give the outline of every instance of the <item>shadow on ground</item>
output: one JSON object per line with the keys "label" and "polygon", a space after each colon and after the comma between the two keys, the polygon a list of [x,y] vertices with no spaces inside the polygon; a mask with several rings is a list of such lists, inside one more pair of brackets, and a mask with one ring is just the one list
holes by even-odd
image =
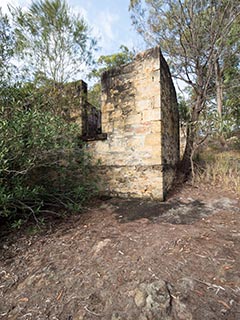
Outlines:
{"label": "shadow on ground", "polygon": [[190,320],[238,320],[240,315],[240,280],[239,273],[240,255],[240,205],[236,195],[226,196],[226,191],[203,189],[186,188],[166,202],[113,199],[96,202],[79,215],[68,216],[64,219],[50,220],[50,227],[39,233],[30,234],[27,230],[15,230],[0,237],[0,320],[92,320],[96,319],[107,320]]}
{"label": "shadow on ground", "polygon": [[187,203],[179,200],[175,200],[170,202],[165,203],[157,201],[144,201],[137,199],[132,200],[118,199],[111,199],[110,202],[115,208],[116,217],[119,222],[124,223],[141,219],[145,218],[154,223],[166,222],[166,223],[187,225],[192,224],[197,221],[210,215],[212,212],[211,208],[202,202],[198,200],[191,200]]}

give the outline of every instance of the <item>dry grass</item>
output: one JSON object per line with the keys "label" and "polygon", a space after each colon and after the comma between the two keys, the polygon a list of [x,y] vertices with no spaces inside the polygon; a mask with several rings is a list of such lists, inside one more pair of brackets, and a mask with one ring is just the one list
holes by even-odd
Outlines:
{"label": "dry grass", "polygon": [[221,150],[215,147],[208,147],[203,150],[198,154],[195,162],[196,164],[196,173],[194,179],[194,183],[200,183],[209,184],[215,186],[221,186],[221,187],[234,192],[240,196],[240,150]]}

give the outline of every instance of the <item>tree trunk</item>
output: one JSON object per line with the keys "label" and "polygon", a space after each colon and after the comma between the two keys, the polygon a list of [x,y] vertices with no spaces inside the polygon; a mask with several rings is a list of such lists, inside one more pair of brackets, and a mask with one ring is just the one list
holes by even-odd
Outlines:
{"label": "tree trunk", "polygon": [[222,80],[221,71],[220,67],[219,62],[217,59],[214,66],[215,71],[216,85],[216,93],[217,107],[218,113],[221,119],[222,116],[223,100],[223,85]]}
{"label": "tree trunk", "polygon": [[181,162],[181,167],[180,169],[181,171],[186,177],[190,175],[191,171],[191,158],[193,150],[194,138],[195,135],[194,132],[192,124],[188,124],[187,128],[186,139],[186,144],[184,152],[182,161]]}
{"label": "tree trunk", "polygon": [[195,103],[192,108],[191,120],[188,124],[187,127],[186,140],[186,144],[184,152],[182,161],[181,162],[180,169],[184,175],[186,177],[190,175],[192,171],[192,165],[191,167],[192,162],[192,158],[194,147],[194,143],[196,136],[196,123],[198,123],[200,111],[201,111],[203,103],[204,100],[202,95],[199,95]]}
{"label": "tree trunk", "polygon": [[[219,120],[221,123],[222,119],[223,99],[223,82],[221,69],[219,64],[219,60],[216,60],[214,67],[216,83],[216,93],[217,109],[219,116]],[[225,148],[227,147],[227,143],[223,133],[220,129],[219,136],[219,140],[222,146]]]}

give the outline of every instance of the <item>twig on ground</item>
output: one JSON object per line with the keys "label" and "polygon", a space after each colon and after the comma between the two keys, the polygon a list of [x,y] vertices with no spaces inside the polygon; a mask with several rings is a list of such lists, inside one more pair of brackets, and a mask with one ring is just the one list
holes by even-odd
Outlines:
{"label": "twig on ground", "polygon": [[226,289],[221,286],[209,283],[210,282],[206,282],[199,279],[194,278],[194,280],[203,284],[207,286],[208,286],[208,290],[210,288],[216,289],[216,293],[217,295],[220,290],[226,291],[224,290]]}
{"label": "twig on ground", "polygon": [[221,300],[216,300],[228,309],[228,310],[232,308],[225,302],[226,301]]}
{"label": "twig on ground", "polygon": [[91,314],[97,316],[97,317],[101,317],[104,315],[96,313],[90,310],[89,310],[87,306],[84,306],[84,309]]}

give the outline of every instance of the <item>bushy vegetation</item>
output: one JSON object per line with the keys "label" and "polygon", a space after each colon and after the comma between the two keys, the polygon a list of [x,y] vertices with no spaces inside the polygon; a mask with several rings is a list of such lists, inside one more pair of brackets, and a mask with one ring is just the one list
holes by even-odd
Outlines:
{"label": "bushy vegetation", "polygon": [[[130,9],[132,21],[137,31],[148,45],[160,45],[162,51],[168,60],[172,75],[175,79],[184,82],[188,89],[188,98],[184,106],[181,100],[180,111],[185,116],[186,140],[186,145],[183,156],[181,169],[188,175],[191,167],[193,154],[196,150],[196,144],[200,144],[198,139],[202,140],[204,130],[209,135],[209,126],[206,131],[201,125],[206,116],[208,124],[218,125],[213,130],[219,130],[219,134],[225,134],[225,128],[231,123],[239,127],[239,79],[240,75],[239,68],[239,41],[240,19],[239,15],[240,3],[235,0],[207,1],[185,0],[167,0],[163,1],[155,0],[130,0]],[[218,117],[213,113],[213,109],[217,111]]]}
{"label": "bushy vegetation", "polygon": [[[89,173],[88,162],[88,156],[83,145],[79,139],[79,127],[71,121],[71,108],[76,108],[76,101],[79,106],[79,98],[76,94],[74,85],[61,82],[46,72],[39,78],[39,72],[29,77],[22,73],[20,68],[14,64],[15,58],[19,56],[19,40],[16,33],[17,27],[12,27],[7,15],[2,14],[0,9],[0,76],[0,209],[0,218],[18,228],[22,223],[34,218],[38,225],[42,222],[43,214],[52,213],[61,214],[65,211],[69,212],[80,210],[82,206],[96,191],[95,184]],[[62,8],[61,18],[71,26],[71,12],[64,1],[55,0],[49,1],[35,2],[31,8],[36,8],[40,11],[47,8],[54,17],[56,7]],[[82,49],[89,62],[91,55],[85,45],[88,38],[87,29],[83,20],[79,18],[73,17],[78,24],[78,34],[84,33]],[[73,45],[81,45],[81,38],[71,40]],[[45,18],[46,28],[52,23],[47,14]],[[64,69],[58,68],[60,80],[64,75]],[[14,8],[15,18],[17,13],[22,14],[20,9]],[[29,70],[28,60],[24,60],[27,70]],[[45,35],[41,39],[44,48]],[[21,25],[22,20],[14,20]],[[64,29],[64,37],[69,29]],[[43,59],[48,58],[41,52]],[[55,45],[58,46],[60,42],[56,41]],[[79,28],[82,23],[83,29]]]}
{"label": "bushy vegetation", "polygon": [[[8,218],[15,223],[20,223],[30,216],[34,216],[38,221],[42,211],[64,209],[80,210],[81,206],[94,192],[94,183],[88,179],[88,168],[86,164],[87,157],[84,147],[78,139],[78,129],[75,124],[68,123],[62,116],[54,114],[49,106],[49,111],[41,110],[38,99],[32,100],[36,92],[32,92],[23,88],[11,87],[1,91],[0,130],[0,216]],[[32,97],[31,105],[27,104],[28,98]]]}
{"label": "bushy vegetation", "polygon": [[[69,82],[76,78],[81,78],[80,71],[91,64],[97,41],[91,36],[90,30],[82,16],[74,15],[65,0],[37,0],[32,2],[27,11],[11,6],[11,24],[7,15],[3,15],[0,7],[0,218],[5,218],[17,227],[30,217],[34,217],[38,224],[41,220],[41,213],[69,210],[79,210],[85,201],[94,194],[96,188],[88,167],[88,156],[83,145],[78,138],[79,128],[72,122],[79,98],[75,86]],[[188,100],[179,100],[179,105],[182,127],[186,129],[186,146],[183,158],[188,172],[191,166],[195,180],[214,183],[223,183],[239,193],[239,152],[222,151],[228,146],[227,139],[239,129],[239,18],[237,1],[213,3],[192,1],[184,1],[180,2],[169,0],[165,3],[153,0],[145,1],[130,1],[130,7],[133,23],[148,44],[154,45],[158,44],[169,59],[171,71],[176,79],[180,79],[188,85]],[[118,53],[100,57],[97,66],[89,75],[97,81],[89,93],[89,101],[99,108],[101,91],[100,74],[106,70],[132,61],[135,53],[122,45]],[[207,142],[210,137],[221,143],[221,148],[217,151],[210,150],[212,157],[205,157],[205,153],[200,154],[199,170],[196,175],[193,166],[194,158],[203,142]],[[16,66],[13,62],[22,61]]]}
{"label": "bushy vegetation", "polygon": [[216,140],[208,141],[208,144],[200,148],[195,156],[194,163],[194,183],[198,184],[203,183],[206,185],[216,186],[220,186],[226,190],[232,191],[240,196],[240,150],[239,137],[236,135],[226,140],[226,145],[223,145]]}

